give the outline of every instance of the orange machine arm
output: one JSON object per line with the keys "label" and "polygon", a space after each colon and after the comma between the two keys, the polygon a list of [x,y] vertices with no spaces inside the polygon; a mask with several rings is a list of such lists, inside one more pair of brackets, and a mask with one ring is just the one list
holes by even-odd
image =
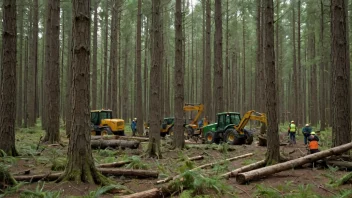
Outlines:
{"label": "orange machine arm", "polygon": [[[235,129],[238,131],[242,131],[244,127],[245,127],[249,120],[257,120],[267,125],[267,119],[266,114],[257,112],[253,110],[251,110],[246,113],[245,114],[242,118],[238,126],[235,126]],[[252,115],[254,113],[257,115]]]}
{"label": "orange machine arm", "polygon": [[203,104],[185,104],[183,108],[184,111],[193,111],[197,110],[198,112],[196,116],[192,121],[190,124],[197,124],[197,122],[202,112],[203,112],[204,106]]}

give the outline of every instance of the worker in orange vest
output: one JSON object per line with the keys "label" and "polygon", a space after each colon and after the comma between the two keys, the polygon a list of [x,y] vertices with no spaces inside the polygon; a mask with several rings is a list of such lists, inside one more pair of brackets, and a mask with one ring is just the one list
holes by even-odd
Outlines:
{"label": "worker in orange vest", "polygon": [[309,146],[310,154],[316,153],[319,152],[319,148],[318,150],[319,144],[318,146],[319,139],[317,135],[316,135],[314,131],[312,133],[311,131],[309,138],[308,136]]}

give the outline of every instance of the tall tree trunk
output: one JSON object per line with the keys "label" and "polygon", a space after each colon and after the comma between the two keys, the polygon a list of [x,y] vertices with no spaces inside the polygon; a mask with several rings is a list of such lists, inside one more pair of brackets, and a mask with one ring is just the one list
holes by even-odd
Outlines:
{"label": "tall tree trunk", "polygon": [[[298,0],[298,4],[297,7],[298,11],[297,32],[297,54],[298,66],[297,64],[298,70],[297,74],[298,80],[298,84],[299,92],[304,94],[303,89],[304,91],[303,86],[305,86],[305,84],[303,84],[302,70],[301,59],[301,2],[302,1]],[[298,97],[298,102],[299,106],[297,107],[298,111],[297,113],[298,113],[299,120],[298,122],[303,124],[305,121],[305,119],[303,113],[304,105],[305,101],[303,96],[305,95],[303,94],[299,94]]]}
{"label": "tall tree trunk", "polygon": [[46,131],[46,134],[44,138],[44,142],[54,143],[60,141],[60,136],[59,132],[60,124],[59,118],[60,116],[60,106],[59,108],[60,100],[60,83],[59,76],[60,74],[59,69],[60,65],[59,63],[60,55],[59,51],[60,47],[59,34],[60,36],[60,0],[50,0],[52,1],[50,9],[51,9],[50,13],[51,21],[50,29],[51,33],[50,48],[50,64],[47,68],[49,69],[49,74],[48,78],[49,82],[48,103],[48,123]]}
{"label": "tall tree trunk", "polygon": [[319,69],[320,76],[320,80],[319,84],[320,86],[320,108],[319,106],[320,112],[320,131],[325,131],[326,123],[325,109],[326,105],[325,98],[325,89],[328,87],[325,87],[325,83],[326,79],[324,77],[325,69],[325,65],[326,57],[325,59],[324,32],[324,7],[323,0],[321,0],[320,3],[321,14],[320,29],[321,27],[320,36],[320,59],[321,57],[320,64],[320,71]]}
{"label": "tall tree trunk", "polygon": [[111,73],[109,74],[111,81],[109,84],[111,84],[111,88],[108,89],[111,91],[111,102],[110,102],[114,118],[115,117],[116,117],[118,112],[117,99],[117,89],[118,85],[117,78],[117,60],[118,56],[117,47],[118,31],[117,26],[118,14],[119,4],[120,4],[119,0],[114,0],[113,2],[111,26],[111,41],[110,60],[110,64],[111,70],[110,68]]}
{"label": "tall tree trunk", "polygon": [[[68,42],[67,51],[68,52],[66,68],[67,73],[66,88],[66,96],[65,94],[66,100],[66,114],[65,119],[66,117],[66,123],[65,127],[66,131],[66,136],[69,137],[71,131],[72,123],[72,119],[71,115],[72,109],[72,104],[71,87],[73,82],[72,81],[72,76],[73,70],[72,66],[73,46],[72,37],[73,35],[72,28],[69,28],[68,38]],[[72,15],[70,15],[70,18],[72,19]],[[70,26],[72,26],[72,23],[70,23]],[[69,20],[69,21],[73,21],[71,20]]]}
{"label": "tall tree trunk", "polygon": [[241,113],[243,113],[244,114],[247,108],[246,87],[246,78],[243,76],[246,76],[246,42],[245,17],[245,9],[243,5],[242,14],[242,53],[243,51],[242,58],[243,62],[242,63],[242,77],[241,75],[242,81],[241,83],[242,87],[242,98],[241,109]]}
{"label": "tall tree trunk", "polygon": [[104,81],[103,79],[104,99],[103,108],[105,108],[105,109],[109,107],[108,104],[108,84],[107,86],[108,76],[108,40],[109,24],[108,26],[109,10],[109,1],[106,1],[105,14],[104,23],[105,27],[105,31],[104,44],[105,42],[104,49]]}
{"label": "tall tree trunk", "polygon": [[150,116],[150,126],[149,143],[147,151],[147,155],[151,157],[155,157],[161,158],[160,141],[160,125],[159,127],[160,111],[156,110],[159,109],[160,87],[160,70],[162,57],[160,56],[161,50],[160,20],[160,0],[152,0],[152,28],[153,34],[152,51],[153,49],[152,56],[151,77],[150,85],[151,89],[150,90],[150,104],[149,108]]}
{"label": "tall tree trunk", "polygon": [[332,78],[331,95],[332,121],[333,119],[332,128],[333,134],[332,143],[332,147],[338,146],[344,144],[351,142],[351,133],[350,96],[350,65],[348,61],[349,51],[347,41],[347,31],[346,12],[347,6],[345,0],[331,0],[331,21],[332,43],[332,51],[331,55],[332,63]]}
{"label": "tall tree trunk", "polygon": [[222,53],[222,8],[221,1],[215,1],[215,10],[214,14],[215,20],[215,29],[214,44],[215,42],[214,49],[214,73],[215,71],[214,77],[215,85],[214,90],[215,88],[214,94],[216,99],[215,106],[215,112],[220,112],[224,111],[223,96],[223,74]]}
{"label": "tall tree trunk", "polygon": [[266,77],[266,102],[268,118],[267,143],[267,155],[266,160],[267,164],[273,164],[278,163],[280,159],[279,144],[278,124],[277,119],[276,87],[275,68],[274,38],[274,13],[273,0],[264,0],[265,4],[264,10],[265,16],[264,30],[265,35],[264,44],[264,49]]}
{"label": "tall tree trunk", "polygon": [[[17,75],[18,73],[17,88],[17,104],[16,102],[17,110],[16,117],[17,122],[17,126],[22,127],[23,115],[23,110],[22,106],[24,101],[23,98],[23,54],[24,50],[23,52],[24,28],[24,24],[23,26],[24,20],[24,5],[23,5],[19,7],[19,12],[18,10],[19,16],[18,15],[19,21],[19,31],[20,29],[19,38],[19,59],[18,68]],[[1,82],[0,84],[1,86]]]}
{"label": "tall tree trunk", "polygon": [[62,13],[62,28],[61,35],[62,39],[61,50],[61,62],[60,67],[61,65],[60,78],[60,88],[61,92],[60,97],[60,110],[61,114],[60,115],[64,123],[65,121],[65,107],[64,109],[65,101],[65,97],[66,97],[64,89],[64,70],[65,66],[64,62],[65,46],[65,32],[66,28],[65,19],[66,12],[63,8]]}
{"label": "tall tree trunk", "polygon": [[93,56],[92,75],[92,79],[91,77],[92,83],[92,92],[91,96],[92,100],[92,109],[97,109],[97,42],[98,24],[98,10],[99,2],[98,0],[94,0],[94,18],[93,37]]}
{"label": "tall tree trunk", "polygon": [[18,154],[15,147],[15,131],[16,109],[16,62],[16,49],[17,45],[16,43],[17,33],[16,26],[17,28],[16,19],[16,0],[3,0],[3,8],[2,6],[3,13],[2,50],[1,61],[2,65],[1,74],[1,82],[0,111],[0,138],[1,136],[0,145],[0,150],[4,151],[7,155],[12,156],[17,156]]}
{"label": "tall tree trunk", "polygon": [[33,52],[34,75],[34,117],[32,121],[33,127],[36,122],[36,120],[39,116],[39,105],[38,78],[38,38],[39,26],[38,28],[39,22],[39,9],[38,0],[34,0],[34,4],[33,7],[34,7],[33,11],[33,15],[34,19],[33,20],[33,41],[34,45],[32,46],[33,48],[34,54]]}
{"label": "tall tree trunk", "polygon": [[205,114],[207,119],[213,118],[212,98],[211,73],[211,46],[210,42],[211,28],[211,9],[210,0],[206,0],[206,41],[205,52],[206,56],[204,72],[205,74],[205,87],[207,88],[205,94],[205,99],[204,97],[205,103]]}
{"label": "tall tree trunk", "polygon": [[90,1],[80,0],[73,0],[73,8],[72,10],[74,19],[73,22],[73,39],[74,51],[72,68],[73,74],[73,82],[71,91],[72,97],[72,129],[70,137],[68,152],[68,161],[63,175],[59,179],[59,181],[63,181],[70,180],[107,185],[107,179],[98,172],[95,166],[90,144],[90,106],[89,102],[90,98],[90,79],[89,75],[90,69],[90,60],[89,56],[90,46],[90,20],[91,16],[90,11]]}
{"label": "tall tree trunk", "polygon": [[144,112],[143,101],[142,79],[141,74],[142,70],[141,53],[142,53],[141,46],[141,40],[142,20],[142,15],[141,11],[142,7],[142,0],[138,0],[137,24],[136,49],[136,63],[137,69],[136,73],[137,89],[136,97],[137,105],[136,109],[138,110],[137,117],[137,131],[138,131],[140,135],[143,131]]}
{"label": "tall tree trunk", "polygon": [[295,8],[293,5],[292,10],[292,32],[293,30],[292,36],[293,54],[293,96],[293,115],[292,117],[298,125],[300,124],[298,121],[298,99],[297,101],[298,93],[298,85],[297,81],[298,75],[297,71],[296,58],[296,48],[295,33],[296,35],[295,28],[296,24],[295,19]]}
{"label": "tall tree trunk", "polygon": [[183,126],[184,122],[183,123],[184,113],[183,109],[184,101],[184,90],[183,83],[184,79],[182,53],[182,19],[181,4],[181,0],[176,0],[175,10],[175,73],[174,71],[175,77],[175,99],[174,104],[175,118],[174,135],[175,133],[174,144],[175,147],[180,149],[184,148],[184,137],[183,130],[184,130]]}

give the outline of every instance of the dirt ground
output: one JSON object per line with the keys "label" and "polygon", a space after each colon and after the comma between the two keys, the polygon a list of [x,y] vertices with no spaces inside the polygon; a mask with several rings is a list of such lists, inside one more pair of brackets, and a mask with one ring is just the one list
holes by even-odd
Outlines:
{"label": "dirt ground", "polygon": [[[213,178],[224,173],[260,160],[264,159],[266,148],[258,146],[255,141],[252,145],[231,146],[223,145],[207,145],[187,144],[187,148],[183,151],[177,151],[169,150],[165,144],[166,140],[162,140],[163,144],[162,151],[163,159],[137,158],[135,167],[143,168],[149,170],[157,170],[159,173],[159,179],[142,179],[123,177],[109,177],[114,181],[129,190],[123,190],[119,193],[99,195],[100,186],[88,184],[78,184],[71,182],[56,183],[54,182],[46,182],[24,183],[17,192],[5,197],[54,197],[55,193],[60,197],[118,197],[131,192],[138,192],[162,186],[155,184],[157,180],[170,176],[174,176],[191,167],[195,167],[206,163],[215,162],[248,153],[253,153],[253,156],[237,160],[207,169],[202,170],[198,173],[207,178]],[[186,192],[179,194],[172,195],[171,197],[287,197],[343,197],[342,193],[352,189],[352,185],[348,184],[338,187],[333,187],[329,184],[342,177],[347,172],[337,170],[332,168],[318,169],[309,168],[294,169],[281,172],[259,180],[249,182],[245,185],[241,185],[236,182],[235,178],[225,179],[215,179],[215,183],[224,185],[221,194],[215,190],[211,190],[206,188],[188,193]],[[26,129],[19,129],[16,135],[17,143],[17,147],[22,156],[16,158],[8,157],[4,158],[1,163],[6,164],[12,174],[17,175],[26,170],[30,169],[30,174],[50,173],[56,172],[50,169],[56,161],[64,161],[67,150],[67,145],[68,141],[63,132],[61,136],[64,147],[59,145],[55,146],[38,146],[39,137],[45,133],[37,128],[32,130]],[[140,148],[136,150],[124,149],[126,150],[108,150],[94,151],[94,156],[97,164],[104,163],[110,163],[116,161],[122,161],[132,156],[138,156],[143,154],[146,148],[147,143],[142,143]],[[297,144],[292,146],[281,146],[281,152],[288,154],[294,152],[288,156],[293,158],[297,158],[301,156],[300,150],[305,153],[306,151],[302,136],[298,136]],[[202,155],[205,159],[195,161],[190,164],[181,159],[188,157],[197,156]],[[281,138],[285,138],[285,132],[282,131]],[[37,152],[41,152],[41,156],[36,156]],[[352,197],[350,193],[347,197]],[[231,151],[225,151],[231,148]]]}

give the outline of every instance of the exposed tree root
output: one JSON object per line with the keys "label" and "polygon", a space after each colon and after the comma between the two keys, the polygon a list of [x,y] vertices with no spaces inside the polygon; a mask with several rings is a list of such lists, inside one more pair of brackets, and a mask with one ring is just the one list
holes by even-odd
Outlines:
{"label": "exposed tree root", "polygon": [[160,146],[160,140],[158,143],[155,138],[151,137],[149,142],[147,151],[146,152],[147,157],[154,158],[162,159],[160,158],[162,158]]}

